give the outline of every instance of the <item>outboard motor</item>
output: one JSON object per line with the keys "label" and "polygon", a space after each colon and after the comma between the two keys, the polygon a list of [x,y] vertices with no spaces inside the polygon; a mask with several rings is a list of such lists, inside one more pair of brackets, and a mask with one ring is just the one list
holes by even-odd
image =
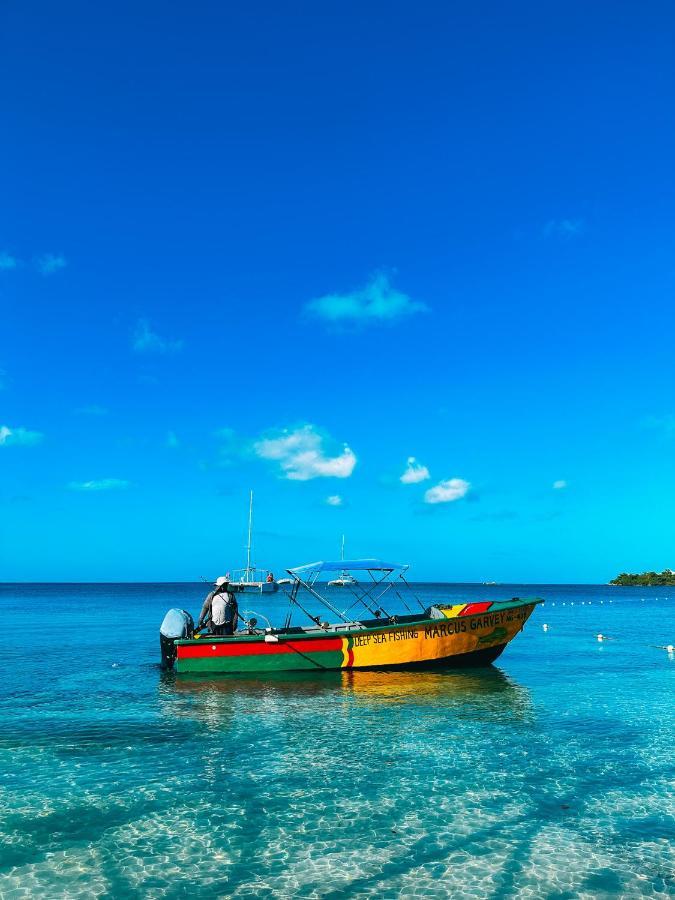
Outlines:
{"label": "outboard motor", "polygon": [[184,610],[173,608],[168,611],[164,618],[160,627],[160,644],[163,668],[172,668],[177,654],[175,643],[176,639],[192,638],[194,631],[194,622],[190,613]]}

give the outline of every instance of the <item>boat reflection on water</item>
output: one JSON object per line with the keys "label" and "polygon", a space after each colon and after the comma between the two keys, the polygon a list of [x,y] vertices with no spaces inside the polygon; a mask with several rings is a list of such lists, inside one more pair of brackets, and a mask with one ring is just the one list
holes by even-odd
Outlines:
{"label": "boat reflection on water", "polygon": [[262,678],[243,675],[232,675],[224,677],[194,676],[189,678],[162,671],[160,687],[161,698],[168,701],[182,699],[191,701],[172,710],[172,714],[213,720],[214,713],[220,706],[225,719],[230,719],[233,712],[264,714],[269,708],[297,709],[297,705],[315,705],[336,710],[343,702],[354,706],[386,704],[415,707],[435,708],[452,716],[494,722],[532,719],[533,709],[529,691],[496,667],[475,670],[439,669],[431,671],[329,671],[310,676],[302,672],[279,672]]}

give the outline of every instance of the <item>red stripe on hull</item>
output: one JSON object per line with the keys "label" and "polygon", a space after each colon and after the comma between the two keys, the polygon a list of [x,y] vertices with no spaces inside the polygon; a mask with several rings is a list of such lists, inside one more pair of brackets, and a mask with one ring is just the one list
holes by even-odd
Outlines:
{"label": "red stripe on hull", "polygon": [[489,610],[492,605],[492,601],[485,602],[469,603],[459,614],[461,616],[466,616],[485,612]]}
{"label": "red stripe on hull", "polygon": [[199,644],[178,645],[177,649],[179,658],[197,658],[223,656],[229,657],[259,655],[275,655],[287,653],[305,653],[338,651],[342,650],[342,638],[320,638],[295,641],[283,641],[266,643],[262,641],[239,643],[213,643],[208,640],[199,641]]}

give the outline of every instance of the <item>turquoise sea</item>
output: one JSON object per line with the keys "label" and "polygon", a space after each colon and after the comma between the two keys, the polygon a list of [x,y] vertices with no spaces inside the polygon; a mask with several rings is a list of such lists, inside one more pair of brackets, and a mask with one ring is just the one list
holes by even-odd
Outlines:
{"label": "turquoise sea", "polygon": [[[424,603],[542,595],[546,601],[492,669],[425,673],[325,673],[258,680],[248,677],[182,680],[159,670],[158,627],[171,605],[199,611],[204,585],[1,585],[0,608],[3,623],[0,755],[0,897],[198,897],[436,897],[471,898],[675,897],[675,657],[662,646],[675,643],[675,588],[613,588],[602,586],[542,586],[416,585]],[[283,600],[275,597],[245,604],[280,623]]]}

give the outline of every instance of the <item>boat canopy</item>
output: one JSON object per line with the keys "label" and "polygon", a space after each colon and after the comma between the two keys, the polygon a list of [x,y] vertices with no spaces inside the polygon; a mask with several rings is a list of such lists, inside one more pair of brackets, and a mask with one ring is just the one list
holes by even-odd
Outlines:
{"label": "boat canopy", "polygon": [[404,571],[408,569],[408,565],[404,565],[387,562],[377,559],[359,559],[355,560],[320,561],[289,569],[290,574],[302,577],[314,575],[323,572],[339,572],[344,570],[363,571],[378,571],[383,572]]}
{"label": "boat canopy", "polygon": [[[302,605],[298,598],[301,592],[307,592],[321,603],[344,623],[350,622],[359,624],[352,611],[356,605],[362,605],[369,614],[376,619],[383,618],[391,622],[396,621],[382,605],[383,598],[390,593],[400,598],[407,611],[412,612],[397,588],[405,586],[405,592],[412,593],[404,575],[410,566],[385,561],[376,558],[354,559],[343,559],[336,561],[319,561],[286,570],[292,577],[292,587],[288,594],[290,603],[285,628],[290,627],[293,606],[297,606],[317,625],[324,627],[321,619]],[[339,573],[343,576],[350,571],[368,572],[371,580],[365,579],[363,584],[353,580],[348,583],[345,589],[350,596],[351,602],[346,609],[340,610],[326,597],[317,590],[316,585],[322,573]],[[412,594],[420,608],[424,611],[424,606],[416,596]],[[347,617],[351,611],[352,619]]]}

